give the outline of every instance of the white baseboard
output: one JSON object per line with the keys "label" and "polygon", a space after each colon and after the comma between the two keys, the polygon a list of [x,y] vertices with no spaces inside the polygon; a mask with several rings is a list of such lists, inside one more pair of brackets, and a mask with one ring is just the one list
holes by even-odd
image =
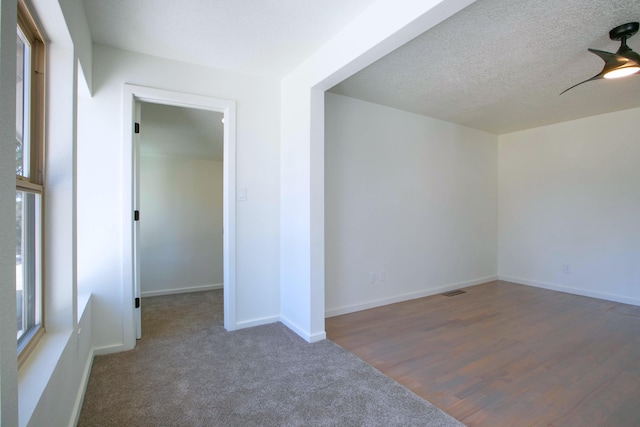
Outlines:
{"label": "white baseboard", "polygon": [[129,350],[131,350],[125,346],[125,345],[121,343],[121,344],[112,345],[101,347],[93,348],[95,349],[92,350],[94,358],[96,356],[109,354],[116,353]]}
{"label": "white baseboard", "polygon": [[468,281],[449,284],[416,292],[408,293],[380,299],[329,309],[325,311],[325,317],[332,317],[386,305],[434,295],[455,289],[477,285],[497,280],[498,276],[490,276]]}
{"label": "white baseboard", "polygon": [[268,324],[275,323],[279,321],[279,316],[272,316],[240,322],[236,323],[236,330],[257,326]]}
{"label": "white baseboard", "polygon": [[322,331],[314,333],[307,332],[285,316],[280,316],[279,320],[283,324],[309,343],[312,343],[324,340],[326,339],[326,332]]}
{"label": "white baseboard", "polygon": [[91,370],[95,354],[93,350],[90,350],[88,359],[81,377],[80,388],[77,395],[72,412],[72,414],[69,427],[74,427],[77,425],[82,407],[87,388]]}
{"label": "white baseboard", "polygon": [[141,291],[141,297],[148,297],[166,295],[185,293],[204,291],[219,289],[223,289],[223,284],[211,284],[207,285],[203,285],[189,286],[171,289],[160,290],[154,291]]}
{"label": "white baseboard", "polygon": [[619,295],[564,286],[546,282],[535,281],[511,276],[499,276],[499,280],[501,280],[529,286],[567,293],[577,295],[595,298],[615,302],[640,306],[640,299],[636,298]]}
{"label": "white baseboard", "polygon": [[326,331],[323,331],[319,332],[313,333],[309,335],[309,339],[307,340],[309,343],[313,343],[325,340],[326,338]]}

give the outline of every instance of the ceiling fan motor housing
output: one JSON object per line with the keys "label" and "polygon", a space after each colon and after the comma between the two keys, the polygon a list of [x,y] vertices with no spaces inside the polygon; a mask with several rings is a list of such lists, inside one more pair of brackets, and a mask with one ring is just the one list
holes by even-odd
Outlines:
{"label": "ceiling fan motor housing", "polygon": [[630,37],[637,33],[640,26],[640,23],[636,22],[632,22],[623,24],[614,28],[609,32],[609,36],[611,40],[619,41]]}

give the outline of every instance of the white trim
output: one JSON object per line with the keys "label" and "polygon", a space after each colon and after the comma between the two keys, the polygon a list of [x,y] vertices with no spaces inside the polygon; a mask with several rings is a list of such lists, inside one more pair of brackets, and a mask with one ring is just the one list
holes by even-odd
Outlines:
{"label": "white trim", "polygon": [[82,375],[80,383],[80,388],[77,395],[72,412],[69,427],[75,427],[78,422],[87,388],[95,354],[93,348],[89,352],[89,356]]}
{"label": "white trim", "polygon": [[561,292],[577,295],[600,299],[615,302],[640,306],[640,299],[621,295],[594,291],[564,286],[546,282],[542,282],[526,279],[508,276],[499,276],[498,279],[518,284],[551,290]]}
{"label": "white trim", "polygon": [[223,283],[218,283],[220,284],[201,285],[190,286],[170,289],[151,291],[141,291],[141,297],[147,297],[167,295],[186,293],[197,292],[212,290],[223,289]]}
{"label": "white trim", "polygon": [[321,332],[314,333],[310,335],[308,340],[306,340],[310,343],[313,343],[321,341],[326,340],[326,333],[325,331],[321,331]]}
{"label": "white trim", "polygon": [[285,316],[280,316],[279,320],[283,324],[309,343],[312,343],[324,340],[326,339],[326,332],[324,331],[319,332],[311,334],[304,330]]}
{"label": "white trim", "polygon": [[242,329],[247,328],[264,325],[278,322],[281,318],[278,316],[271,316],[246,321],[238,322],[237,325],[237,329]]}
{"label": "white trim", "polygon": [[[133,171],[132,175],[133,183],[132,187],[133,195],[133,203],[132,208],[135,212],[140,210],[140,167],[141,163],[140,158],[140,149],[141,141],[139,133],[132,133],[133,162],[132,167]],[[133,221],[133,253],[134,257],[132,261],[133,271],[133,276],[134,298],[137,302],[141,295],[141,278],[140,267],[141,263],[140,256],[140,241],[141,231],[139,221]],[[135,334],[136,339],[142,339],[142,309],[139,303],[134,306],[134,319],[136,327]],[[142,105],[140,102],[134,102],[134,123],[141,123]]]}
{"label": "white trim", "polygon": [[123,244],[122,278],[123,290],[123,341],[124,349],[132,349],[135,345],[136,327],[134,314],[133,251],[133,175],[134,171],[133,158],[133,124],[136,101],[222,112],[225,118],[223,140],[224,153],[223,166],[223,223],[224,231],[223,242],[224,260],[223,264],[224,278],[224,328],[230,331],[236,329],[236,225],[236,105],[235,101],[127,84],[123,88],[123,120],[122,124],[123,152],[123,187],[122,222]]}
{"label": "white trim", "polygon": [[324,311],[327,318],[359,311],[391,304],[434,295],[460,288],[473,286],[497,280],[498,276],[489,276],[473,280],[463,282],[459,282],[445,285],[420,291],[403,294],[391,297],[368,301],[368,302],[344,306]]}
{"label": "white trim", "polygon": [[118,344],[117,344],[100,347],[97,347],[92,350],[93,352],[93,356],[99,356],[126,351],[125,345],[122,343]]}

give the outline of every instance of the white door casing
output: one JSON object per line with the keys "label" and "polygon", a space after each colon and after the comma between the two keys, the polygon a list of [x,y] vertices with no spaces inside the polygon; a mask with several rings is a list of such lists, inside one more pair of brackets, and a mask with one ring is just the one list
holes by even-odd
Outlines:
{"label": "white door casing", "polygon": [[140,280],[140,252],[139,248],[140,242],[140,223],[139,219],[140,203],[140,143],[139,124],[141,120],[141,103],[135,100],[134,109],[134,133],[132,134],[133,170],[133,200],[134,220],[133,225],[134,229],[133,238],[133,268],[134,306],[134,316],[136,335],[136,339],[142,339],[141,299]]}
{"label": "white door casing", "polygon": [[[134,85],[125,84],[123,90],[123,209],[122,216],[123,250],[122,280],[123,288],[123,332],[124,348],[129,349],[134,348],[139,325],[138,317],[140,310],[135,310],[136,286],[139,272],[136,265],[138,257],[135,235],[137,228],[134,224],[134,211],[137,207],[137,186],[139,182],[134,175],[138,172],[134,128],[136,116],[136,106],[141,102],[160,104],[220,112],[224,114],[223,155],[223,245],[224,261],[223,270],[224,328],[229,331],[237,329],[236,310],[236,227],[235,222],[236,214],[236,101],[183,93]],[[145,212],[141,212],[139,217],[143,220]]]}

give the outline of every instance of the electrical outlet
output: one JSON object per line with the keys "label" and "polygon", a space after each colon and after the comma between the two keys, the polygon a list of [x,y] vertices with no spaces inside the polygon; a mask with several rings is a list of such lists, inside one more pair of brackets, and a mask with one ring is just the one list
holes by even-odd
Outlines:
{"label": "electrical outlet", "polygon": [[381,271],[379,275],[379,278],[381,282],[384,282],[386,279],[386,273],[385,271]]}
{"label": "electrical outlet", "polygon": [[563,273],[566,274],[570,274],[571,272],[571,268],[569,264],[563,264]]}
{"label": "electrical outlet", "polygon": [[370,284],[374,284],[376,282],[376,278],[377,274],[374,272],[370,272],[369,275],[369,282]]}

